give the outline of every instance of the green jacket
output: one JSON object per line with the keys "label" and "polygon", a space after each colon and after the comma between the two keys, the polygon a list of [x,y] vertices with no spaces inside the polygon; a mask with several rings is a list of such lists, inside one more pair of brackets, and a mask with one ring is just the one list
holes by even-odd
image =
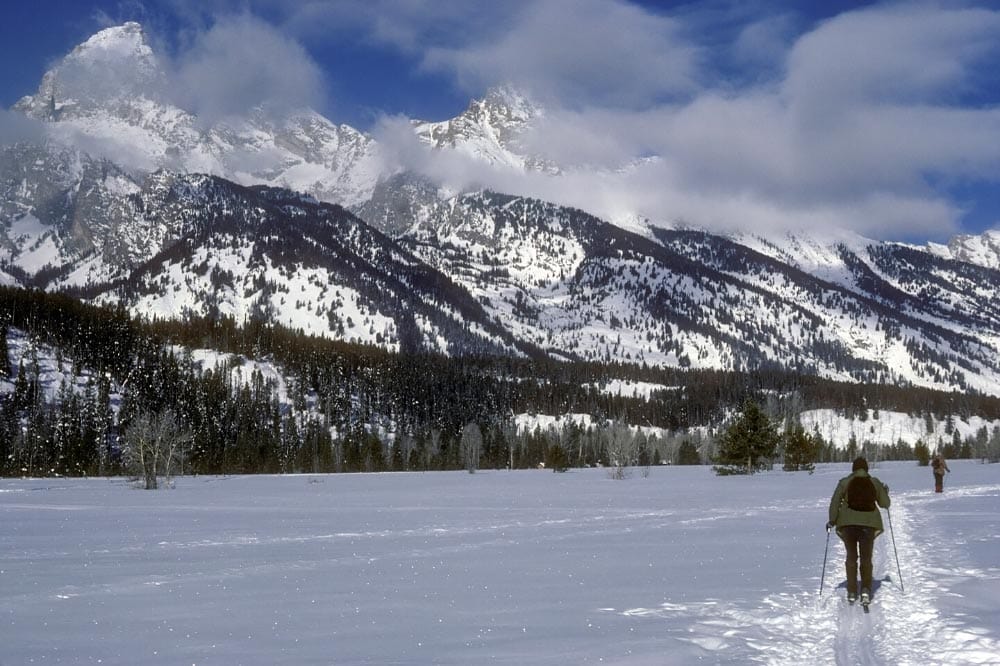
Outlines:
{"label": "green jacket", "polygon": [[866,470],[860,469],[845,477],[840,480],[832,496],[829,508],[829,522],[835,524],[839,528],[850,525],[858,525],[876,528],[875,537],[884,531],[881,513],[878,509],[871,511],[857,511],[848,507],[846,499],[846,492],[849,482],[855,477],[869,477],[875,486],[877,505],[883,508],[887,508],[891,505],[887,487],[877,478],[869,475]]}

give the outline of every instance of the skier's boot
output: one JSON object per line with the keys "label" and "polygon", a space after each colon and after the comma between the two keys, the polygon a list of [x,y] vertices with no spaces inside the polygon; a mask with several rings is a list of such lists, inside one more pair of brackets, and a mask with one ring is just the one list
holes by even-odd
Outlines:
{"label": "skier's boot", "polygon": [[853,592],[848,592],[847,595],[847,602],[853,604],[857,599],[857,593]]}

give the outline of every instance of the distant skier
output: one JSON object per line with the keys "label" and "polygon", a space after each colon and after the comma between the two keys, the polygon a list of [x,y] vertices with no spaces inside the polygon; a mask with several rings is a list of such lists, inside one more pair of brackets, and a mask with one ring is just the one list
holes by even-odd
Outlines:
{"label": "distant skier", "polygon": [[835,527],[838,535],[844,543],[846,551],[847,599],[853,603],[858,597],[858,560],[860,556],[861,600],[866,607],[871,598],[872,584],[872,557],[875,538],[884,531],[882,519],[878,506],[888,508],[890,504],[888,487],[875,477],[868,475],[868,463],[864,457],[859,457],[853,461],[851,474],[839,481],[830,501],[827,531]]}
{"label": "distant skier", "polygon": [[935,482],[935,492],[939,493],[943,492],[943,481],[945,473],[950,471],[944,458],[940,453],[936,453],[933,458],[931,464]]}

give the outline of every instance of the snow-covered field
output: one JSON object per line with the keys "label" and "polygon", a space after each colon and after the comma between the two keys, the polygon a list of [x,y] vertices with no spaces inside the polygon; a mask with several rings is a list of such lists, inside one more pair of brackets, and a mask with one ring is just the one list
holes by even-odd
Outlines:
{"label": "snow-covered field", "polygon": [[715,477],[707,467],[662,467],[615,482],[604,470],[416,473],[375,475],[216,477],[180,478],[173,489],[142,492],[121,479],[0,479],[0,664],[658,664],[971,664],[1000,662],[1000,466],[953,460],[944,494],[934,495],[930,470],[911,463],[882,463],[871,471],[890,486],[892,526],[902,580],[888,529],[875,550],[875,598],[870,616],[843,601],[843,546],[831,535],[822,595],[820,589],[828,498],[849,464],[822,465],[815,474],[771,472],[749,477]]}

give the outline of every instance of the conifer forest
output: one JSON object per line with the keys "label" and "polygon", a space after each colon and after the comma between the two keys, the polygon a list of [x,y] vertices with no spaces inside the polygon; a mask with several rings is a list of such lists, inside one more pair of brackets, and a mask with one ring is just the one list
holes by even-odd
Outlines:
{"label": "conifer forest", "polygon": [[[250,321],[240,325],[226,318],[139,322],[120,309],[88,305],[67,296],[4,287],[0,291],[0,358],[11,359],[8,346],[14,330],[37,348],[52,348],[63,375],[59,386],[44,391],[37,354],[24,354],[18,364],[0,363],[0,378],[14,387],[0,398],[0,474],[7,476],[127,474],[126,450],[130,431],[154,415],[170,414],[183,438],[175,459],[175,473],[196,474],[339,472],[594,466],[636,465],[708,463],[716,459],[715,439],[748,401],[759,406],[788,441],[802,442],[803,430],[794,428],[797,414],[808,409],[830,409],[849,416],[884,410],[943,420],[977,415],[986,419],[1000,419],[1000,399],[973,393],[961,394],[895,386],[835,382],[781,371],[742,373],[655,368],[632,364],[565,362],[544,358],[488,356],[456,358],[433,354],[401,354],[309,336],[271,324]],[[857,442],[854,450],[838,448],[806,432],[814,461],[842,460],[876,443],[884,459],[913,459],[918,452],[906,442]],[[588,414],[589,423],[570,422],[559,428],[516,428],[514,417],[521,414]],[[953,440],[945,453],[951,457],[986,455],[998,433],[987,433],[976,440]],[[664,388],[628,397],[600,390],[610,380],[650,383]],[[197,362],[194,350],[213,350],[213,363]],[[257,365],[239,365],[248,358]]]}

